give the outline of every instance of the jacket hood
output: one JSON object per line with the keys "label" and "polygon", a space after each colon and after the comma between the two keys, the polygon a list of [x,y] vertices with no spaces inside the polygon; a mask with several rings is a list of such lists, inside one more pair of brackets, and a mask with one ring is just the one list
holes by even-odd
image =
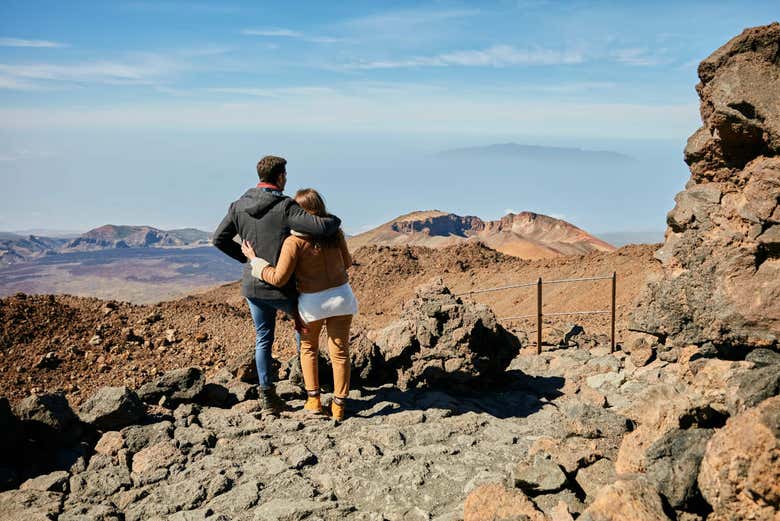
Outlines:
{"label": "jacket hood", "polygon": [[255,188],[251,188],[239,199],[236,202],[236,209],[247,213],[253,217],[259,219],[269,211],[275,205],[288,198],[285,196],[279,196],[261,189]]}

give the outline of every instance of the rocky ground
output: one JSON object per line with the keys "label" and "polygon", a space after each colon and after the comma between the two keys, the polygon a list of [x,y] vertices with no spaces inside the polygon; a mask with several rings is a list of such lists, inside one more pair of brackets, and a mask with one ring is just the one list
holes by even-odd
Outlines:
{"label": "rocky ground", "polygon": [[[304,413],[299,369],[285,363],[277,390],[292,408],[278,416],[261,413],[255,386],[241,381],[241,370],[220,372],[207,380],[199,367],[169,371],[134,391],[125,387],[102,387],[74,411],[62,394],[33,394],[12,407],[0,402],[1,445],[17,449],[3,452],[0,479],[10,490],[0,494],[0,519],[154,519],[415,520],[548,519],[717,520],[739,511],[767,521],[778,513],[780,440],[780,353],[756,348],[742,362],[718,359],[716,351],[693,345],[679,352],[641,339],[617,353],[580,328],[570,333],[567,343],[538,354],[520,351],[518,339],[499,325],[488,307],[455,298],[439,280],[418,289],[417,296],[403,307],[400,320],[357,341],[352,352],[354,386],[348,401],[349,417],[342,423]],[[323,359],[323,375],[330,371]]]}
{"label": "rocky ground", "polygon": [[[252,351],[254,334],[247,308],[235,282],[201,294],[152,305],[138,305],[122,302],[58,295],[17,295],[0,300],[0,395],[16,401],[33,392],[64,392],[72,403],[78,404],[102,385],[123,385],[136,388],[166,370],[193,365],[201,366],[210,374],[229,367]],[[456,293],[479,287],[494,287],[517,281],[526,282],[540,276],[551,279],[619,272],[617,341],[628,340],[628,312],[647,274],[658,270],[653,260],[653,246],[627,246],[613,253],[600,253],[540,261],[528,261],[506,256],[475,243],[446,249],[369,247],[359,250],[349,274],[361,305],[353,328],[356,334],[384,327],[397,318],[402,304],[413,296],[415,287],[439,275]],[[561,285],[545,288],[545,310],[606,308],[609,302],[609,283],[601,282],[566,288]],[[473,296],[473,300],[488,304],[500,317],[535,312],[535,288]],[[279,316],[274,357],[284,361],[295,354],[291,323]],[[545,341],[557,344],[571,316],[546,322]],[[592,332],[606,333],[610,330],[607,316],[578,322]],[[523,337],[523,331],[535,331],[535,324],[527,322],[505,323]]]}
{"label": "rocky ground", "polygon": [[[278,417],[259,412],[252,386],[224,378],[235,405],[211,405],[202,379],[177,372],[153,389],[103,391],[77,411],[83,423],[80,445],[58,449],[50,460],[62,462],[61,469],[24,481],[18,489],[0,494],[0,519],[61,519],[239,519],[416,520],[505,519],[573,519],[676,519],[747,519],[724,515],[731,512],[765,512],[752,519],[771,519],[777,512],[780,399],[768,397],[777,393],[780,355],[768,350],[755,350],[749,360],[736,362],[701,357],[693,348],[677,361],[666,361],[639,345],[636,351],[610,354],[608,347],[555,349],[539,355],[520,353],[502,375],[480,392],[448,392],[424,387],[401,391],[394,384],[354,389],[350,395],[348,420],[338,424],[303,412],[300,388],[287,379],[278,386],[293,410]],[[24,401],[15,409],[21,418],[58,417],[61,433],[71,432],[77,420],[39,399]],[[140,396],[147,400],[167,395],[167,407],[141,406]],[[508,507],[515,517],[492,516]]]}

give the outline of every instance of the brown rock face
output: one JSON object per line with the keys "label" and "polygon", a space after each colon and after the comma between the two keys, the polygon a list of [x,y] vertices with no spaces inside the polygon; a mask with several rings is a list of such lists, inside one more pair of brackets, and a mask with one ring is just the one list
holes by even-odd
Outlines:
{"label": "brown rock face", "polygon": [[622,480],[604,488],[598,497],[579,519],[586,521],[664,521],[669,519],[664,512],[662,501],[656,490],[646,481],[642,478],[633,480]]}
{"label": "brown rock face", "polygon": [[716,432],[709,442],[699,472],[698,481],[702,494],[714,510],[712,517],[707,518],[714,521],[735,519],[776,520],[780,509],[780,395],[763,401],[759,406],[731,419],[724,428]]}
{"label": "brown rock face", "polygon": [[675,345],[710,342],[729,348],[737,345],[749,347],[777,346],[780,336],[780,169],[780,45],[780,23],[770,25],[746,30],[704,60],[699,67],[702,126],[689,140],[684,154],[692,175],[684,190],[675,197],[676,205],[667,218],[668,226],[665,243],[656,254],[665,272],[660,279],[651,281],[638,300],[631,327],[668,340]]}
{"label": "brown rock face", "polygon": [[477,488],[467,498],[464,507],[464,521],[514,521],[518,520],[539,521],[544,521],[545,517],[522,492],[516,489],[508,489],[499,484],[488,484]]}

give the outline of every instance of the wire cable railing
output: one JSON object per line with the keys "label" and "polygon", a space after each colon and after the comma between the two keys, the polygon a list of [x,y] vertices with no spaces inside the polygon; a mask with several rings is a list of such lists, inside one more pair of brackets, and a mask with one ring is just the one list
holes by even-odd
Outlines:
{"label": "wire cable railing", "polygon": [[[543,282],[542,276],[535,282],[513,284],[487,288],[476,289],[456,294],[456,296],[467,296],[484,293],[537,286],[537,312],[534,314],[500,317],[499,320],[516,320],[537,317],[537,354],[541,353],[542,343],[542,333],[543,317],[582,315],[593,315],[610,314],[610,335],[611,353],[615,350],[616,291],[617,281],[616,271],[612,275],[548,280]],[[546,313],[542,313],[543,297],[542,289],[544,284],[554,284],[571,283],[587,281],[599,281],[602,280],[611,280],[611,307],[607,310],[582,310]]]}

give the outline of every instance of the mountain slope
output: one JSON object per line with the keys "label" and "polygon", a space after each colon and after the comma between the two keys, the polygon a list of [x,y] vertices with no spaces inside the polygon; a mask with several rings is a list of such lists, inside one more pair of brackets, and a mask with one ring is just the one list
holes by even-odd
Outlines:
{"label": "mountain slope", "polygon": [[0,265],[10,265],[28,261],[48,255],[77,252],[96,251],[119,248],[175,247],[204,246],[210,244],[210,234],[194,228],[186,228],[167,231],[148,226],[105,225],[89,231],[74,238],[47,237],[36,235],[23,235],[14,233],[0,232]]}
{"label": "mountain slope", "polygon": [[184,229],[167,231],[147,226],[105,225],[87,232],[69,242],[62,251],[85,251],[112,248],[141,247],[180,246],[187,246],[196,244],[203,245],[207,244],[209,240],[209,233],[194,229]]}
{"label": "mountain slope", "polygon": [[23,236],[10,233],[2,233],[0,236],[0,265],[8,265],[43,256],[43,255],[56,254],[61,247],[65,245],[68,241],[64,239],[34,236],[36,235]]}
{"label": "mountain slope", "polygon": [[486,221],[474,216],[462,216],[434,210],[409,213],[399,217],[374,229],[348,239],[350,248],[354,250],[367,245],[384,245],[391,246],[410,245],[440,248],[466,241],[479,241],[492,248],[506,254],[527,259],[533,259],[582,254],[593,251],[614,251],[614,247],[565,221],[548,216],[531,212],[511,213],[495,221]]}

